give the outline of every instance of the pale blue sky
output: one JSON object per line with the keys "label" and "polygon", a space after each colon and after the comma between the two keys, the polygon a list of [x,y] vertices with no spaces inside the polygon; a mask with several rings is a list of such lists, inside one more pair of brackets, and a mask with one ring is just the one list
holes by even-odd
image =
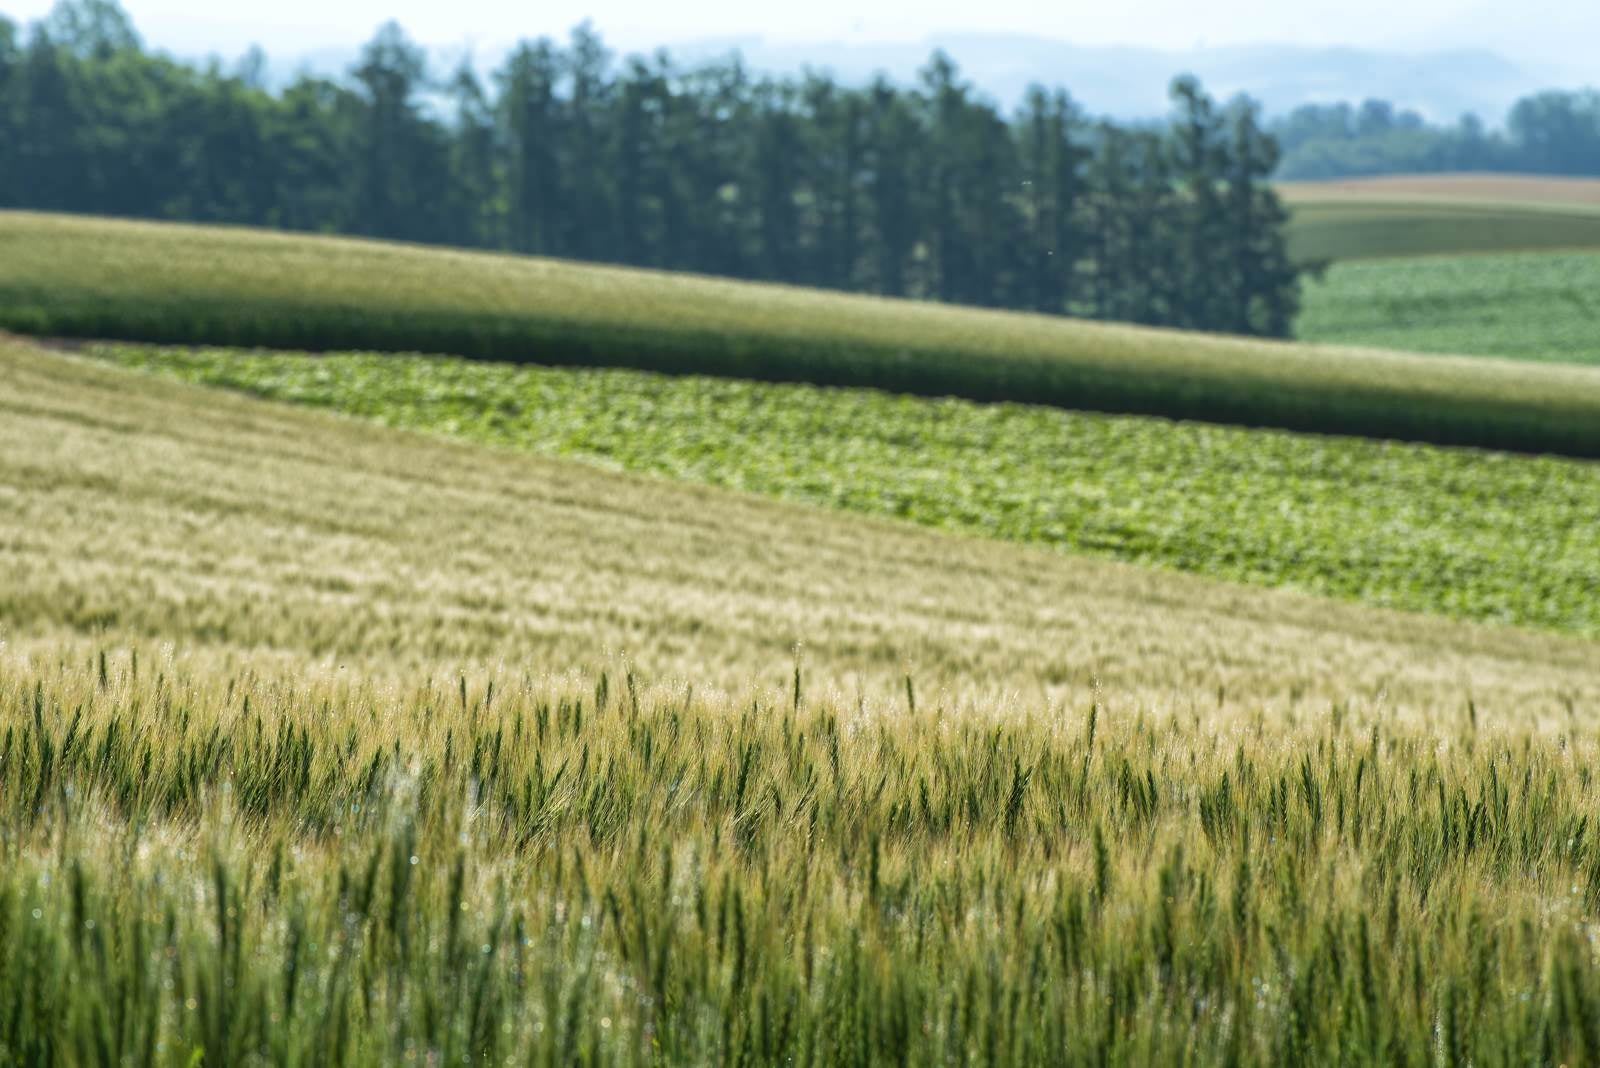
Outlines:
{"label": "pale blue sky", "polygon": [[[1033,0],[811,0],[778,4],[757,0],[449,0],[123,0],[151,43],[187,53],[235,54],[255,42],[278,54],[360,43],[386,18],[397,17],[413,36],[429,45],[476,44],[490,48],[524,36],[561,33],[590,17],[610,42],[627,50],[708,37],[758,35],[785,41],[906,40],[946,31],[1022,32],[1085,44],[1130,44],[1183,50],[1199,44],[1270,43],[1343,44],[1404,50],[1469,47],[1496,49],[1524,63],[1550,64],[1550,74],[1600,81],[1600,65],[1588,63],[1600,34],[1600,2],[1593,0],[1331,0]],[[0,11],[24,22],[48,11],[52,0],[0,0]]]}

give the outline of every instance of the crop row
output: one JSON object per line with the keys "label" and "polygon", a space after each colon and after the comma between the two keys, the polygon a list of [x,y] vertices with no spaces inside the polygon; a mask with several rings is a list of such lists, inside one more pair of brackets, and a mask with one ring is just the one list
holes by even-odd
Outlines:
{"label": "crop row", "polygon": [[118,364],[478,442],[617,465],[623,468],[985,535],[1260,584],[1289,586],[1408,609],[1600,635],[1600,543],[1592,534],[1600,511],[1600,467],[1586,462],[1065,412],[1046,408],[913,398],[882,393],[614,371],[574,371],[400,355],[306,355],[105,345],[88,351]]}

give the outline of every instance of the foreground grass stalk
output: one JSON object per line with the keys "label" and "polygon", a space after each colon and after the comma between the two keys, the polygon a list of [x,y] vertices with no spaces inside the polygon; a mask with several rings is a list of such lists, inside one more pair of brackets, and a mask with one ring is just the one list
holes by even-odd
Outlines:
{"label": "foreground grass stalk", "polygon": [[1600,899],[1600,797],[1593,732],[1390,722],[1353,714],[1267,720],[1250,714],[1009,707],[959,715],[906,708],[858,711],[782,692],[710,700],[641,684],[617,701],[609,681],[427,675],[384,681],[220,667],[114,651],[104,659],[6,659],[0,667],[0,1060],[36,1064],[747,1063],[1415,1064],[1590,1061],[1600,994],[1591,939]]}

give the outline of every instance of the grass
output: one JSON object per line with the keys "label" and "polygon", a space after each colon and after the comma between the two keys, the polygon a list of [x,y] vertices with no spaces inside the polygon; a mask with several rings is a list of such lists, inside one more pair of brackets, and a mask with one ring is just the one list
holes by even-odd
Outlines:
{"label": "grass", "polygon": [[1597,645],[1157,573],[465,445],[122,371],[0,340],[0,673],[0,1060],[39,1064],[743,1063],[886,1064],[1583,1064],[1600,1054],[1592,933],[1600,905]]}
{"label": "grass", "polygon": [[1301,263],[1516,251],[1600,249],[1600,182],[1496,175],[1440,175],[1345,181],[1290,183],[1279,187],[1292,212],[1289,238],[1291,255]]}
{"label": "grass", "polygon": [[1479,354],[1523,360],[1600,364],[1600,253],[1552,253],[1548,252],[1338,264],[1323,280],[1309,284],[1299,330],[1306,339],[1331,343],[1393,347],[1422,352]]}
{"label": "grass", "polygon": [[1281,585],[1398,607],[1600,636],[1600,546],[1591,529],[1600,509],[1600,467],[1590,463],[1066,412],[1052,409],[901,397],[881,393],[609,371],[572,371],[400,355],[306,355],[105,345],[88,349],[96,358],[173,377],[543,455],[580,457],[639,471],[963,531],[1249,582]]}
{"label": "grass", "polygon": [[0,327],[37,334],[164,342],[439,352],[547,364],[625,366],[646,370],[877,388],[893,391],[1204,419],[1209,421],[1587,456],[1600,456],[1600,371],[1345,350],[1148,330],[561,263],[255,232],[7,214],[0,216]]}

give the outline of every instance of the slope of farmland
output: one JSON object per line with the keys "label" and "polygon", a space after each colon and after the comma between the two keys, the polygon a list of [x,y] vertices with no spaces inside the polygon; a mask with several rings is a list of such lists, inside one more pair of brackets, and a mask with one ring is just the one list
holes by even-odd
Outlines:
{"label": "slope of farmland", "polygon": [[1441,174],[1394,175],[1320,181],[1280,183],[1277,188],[1289,203],[1343,199],[1358,201],[1378,200],[1459,202],[1536,207],[1589,207],[1600,211],[1600,179],[1492,173],[1445,173]]}
{"label": "slope of farmland", "polygon": [[1291,256],[1302,262],[1553,249],[1560,250],[1600,248],[1600,181],[1499,175],[1437,175],[1281,184],[1278,189],[1292,211],[1289,237]]}
{"label": "slope of farmland", "polygon": [[1421,352],[1473,354],[1533,361],[1600,364],[1600,252],[1544,252],[1338,263],[1322,278],[1308,283],[1298,331],[1305,340],[1324,343],[1379,346]]}
{"label": "slope of farmland", "polygon": [[129,345],[96,345],[87,352],[122,365],[480,442],[615,464],[635,470],[997,537],[1257,583],[1292,586],[1395,606],[1600,635],[1600,542],[1593,537],[1594,516],[1600,515],[1600,464],[1066,411],[1047,408],[903,397],[868,391],[653,375],[643,372],[548,369],[435,357],[156,349]]}
{"label": "slope of farmland", "polygon": [[1065,556],[425,438],[53,355],[11,341],[0,345],[0,565],[12,579],[0,591],[0,617],[16,635],[65,629],[402,664],[513,658],[530,666],[601,667],[605,654],[626,654],[643,672],[728,687],[790,665],[796,641],[819,676],[897,690],[908,668],[939,688],[974,679],[1082,694],[1096,681],[1129,693],[1187,688],[1243,694],[1346,693],[1381,684],[1390,694],[1500,692],[1533,702],[1582,676],[1590,646],[1557,638],[1435,621]]}
{"label": "slope of farmland", "polygon": [[1600,992],[1588,936],[1600,907],[1600,781],[1593,776],[1600,645],[1575,639],[1474,626],[1128,568],[439,440],[92,364],[0,338],[0,939],[0,1061],[152,1064],[643,1063],[1358,1064],[1502,1063],[1537,1048],[1549,1062],[1583,1063]]}
{"label": "slope of farmland", "polygon": [[1600,453],[1600,372],[1260,342],[839,295],[628,270],[277,234],[11,214],[0,216],[0,326],[37,334],[196,343],[443,352],[540,363],[626,366],[649,370],[885,388],[892,391],[1165,415],[1222,422],[1589,456]]}

